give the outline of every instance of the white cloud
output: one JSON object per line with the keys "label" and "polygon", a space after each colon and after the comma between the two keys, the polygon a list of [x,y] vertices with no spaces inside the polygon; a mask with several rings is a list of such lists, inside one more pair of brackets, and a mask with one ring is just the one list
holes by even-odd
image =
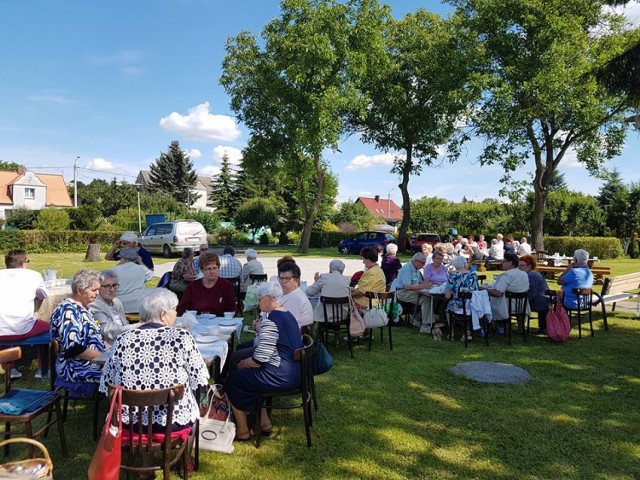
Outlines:
{"label": "white cloud", "polygon": [[201,158],[202,156],[202,152],[198,149],[191,149],[186,152],[189,156],[190,158],[194,159]]}
{"label": "white cloud", "polygon": [[220,174],[220,167],[219,167],[211,165],[206,167],[205,167],[201,170],[200,170],[199,174],[203,176],[207,176],[212,177],[216,176]]}
{"label": "white cloud", "polygon": [[66,97],[57,95],[33,95],[28,97],[28,101],[48,103],[57,104],[71,104],[76,103],[75,100],[70,99]]}
{"label": "white cloud", "polygon": [[242,152],[240,149],[233,147],[220,145],[213,148],[213,154],[214,162],[216,159],[219,163],[226,152],[230,164],[235,165],[239,165],[242,158]]}
{"label": "white cloud", "polygon": [[174,112],[160,120],[160,127],[169,132],[178,133],[182,134],[186,139],[197,141],[231,141],[237,139],[241,133],[232,117],[224,115],[214,115],[209,112],[210,103],[204,102],[188,110],[188,114],[184,115]]}
{"label": "white cloud", "polygon": [[391,153],[384,153],[386,154],[368,155],[363,155],[365,154],[358,155],[351,161],[347,167],[347,170],[357,170],[369,168],[379,166],[392,166],[394,162],[395,155]]}
{"label": "white cloud", "polygon": [[94,170],[107,171],[113,170],[113,163],[102,158],[94,158],[86,167]]}

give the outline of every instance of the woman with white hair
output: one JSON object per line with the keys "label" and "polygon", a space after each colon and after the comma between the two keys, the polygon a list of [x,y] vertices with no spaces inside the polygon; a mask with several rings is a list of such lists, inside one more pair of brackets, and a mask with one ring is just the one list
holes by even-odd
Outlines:
{"label": "woman with white hair", "polygon": [[[165,288],[156,288],[149,291],[140,302],[140,327],[124,332],[116,338],[111,355],[105,364],[100,382],[100,391],[107,393],[109,384],[132,390],[147,390],[167,388],[178,385],[185,385],[184,397],[175,404],[173,415],[173,434],[186,440],[191,430],[191,425],[197,420],[199,413],[198,405],[193,393],[199,387],[208,385],[209,375],[208,370],[192,336],[189,331],[173,327],[177,314],[176,309],[178,302],[176,294]],[[162,434],[166,425],[166,410],[156,406],[152,418],[153,433]],[[123,423],[129,423],[128,413],[123,411]],[[147,426],[149,419],[143,417],[142,422]]]}
{"label": "woman with white hair", "polygon": [[[270,391],[285,391],[297,388],[300,384],[300,368],[293,358],[295,350],[303,347],[300,331],[295,317],[282,307],[281,300],[284,292],[278,282],[263,282],[258,286],[259,298],[259,307],[263,315],[259,323],[255,347],[236,352],[244,358],[238,362],[236,354],[230,361],[230,373],[224,385],[236,419],[236,441],[248,441],[251,437],[247,419],[247,412],[255,412],[258,394]],[[261,430],[263,435],[269,436],[272,429],[271,422],[265,409],[261,414]]]}
{"label": "woman with white hair", "polygon": [[561,287],[564,293],[564,298],[563,302],[565,307],[574,309],[577,308],[577,295],[573,293],[573,288],[591,288],[593,284],[593,275],[588,266],[589,253],[583,249],[577,249],[573,255],[573,261],[556,281]]}
{"label": "woman with white hair", "polygon": [[246,292],[248,287],[252,282],[250,278],[250,274],[264,274],[264,269],[262,264],[257,259],[257,254],[256,250],[250,248],[245,251],[247,262],[242,266],[240,292]]}
{"label": "woman with white hair", "polygon": [[[329,273],[319,274],[317,271],[314,276],[315,282],[307,288],[306,294],[309,296],[319,295],[325,297],[339,298],[348,297],[350,292],[350,279],[343,275],[345,268],[344,262],[338,259],[333,259],[329,265]],[[315,307],[313,313],[313,322],[324,322],[324,309],[322,303],[318,302]]]}
{"label": "woman with white hair", "polygon": [[141,264],[141,258],[135,249],[127,247],[120,250],[120,260],[118,264],[111,269],[117,276],[119,280],[118,284],[117,295],[122,302],[126,313],[137,313],[139,310],[139,303],[141,298],[147,293],[145,283],[153,279],[153,273],[145,266]]}
{"label": "woman with white hair", "polygon": [[399,271],[403,267],[400,261],[396,256],[398,248],[396,244],[391,243],[387,245],[386,251],[386,255],[382,258],[381,267],[386,279],[386,284],[389,285],[395,280]]}

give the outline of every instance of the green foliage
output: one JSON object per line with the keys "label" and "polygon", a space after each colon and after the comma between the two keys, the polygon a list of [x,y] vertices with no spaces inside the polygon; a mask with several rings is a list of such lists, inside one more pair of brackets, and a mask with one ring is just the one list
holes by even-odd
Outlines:
{"label": "green foliage", "polygon": [[572,255],[576,249],[586,249],[591,257],[597,257],[603,260],[621,258],[624,254],[623,249],[619,239],[612,237],[554,237],[550,236],[545,238],[545,244],[546,250],[552,254],[556,252],[567,255]]}
{"label": "green foliage", "polygon": [[1,160],[0,161],[0,171],[7,171],[16,172],[21,166],[21,165],[15,162],[8,162]]}
{"label": "green foliage", "polygon": [[70,230],[66,231],[52,231],[36,230],[6,231],[0,231],[0,251],[5,252],[12,249],[23,249],[30,253],[78,252],[85,252],[88,244],[92,243],[96,243],[104,245],[112,245],[115,239],[119,238],[123,231],[74,231]]}
{"label": "green foliage", "polygon": [[232,221],[240,204],[239,199],[236,193],[237,187],[237,173],[231,168],[228,155],[225,151],[221,161],[220,173],[212,179],[211,196],[211,206],[214,207],[216,212],[223,221]]}
{"label": "green foliage", "polygon": [[197,221],[201,223],[207,232],[213,232],[217,227],[220,221],[220,219],[216,212],[212,212],[200,210],[189,213],[190,218]]}
{"label": "green foliage", "polygon": [[161,153],[150,166],[150,179],[149,190],[152,192],[162,192],[170,195],[179,202],[190,207],[200,196],[191,192],[197,181],[197,176],[192,162],[187,154],[180,149],[180,145],[178,141],[172,141],[166,153]]}
{"label": "green foliage", "polygon": [[337,253],[337,245],[344,239],[353,237],[352,233],[344,232],[325,232],[327,231],[315,232],[315,230],[312,234],[310,244],[314,248],[328,248],[335,247]]}
{"label": "green foliage", "polygon": [[66,210],[54,208],[46,208],[41,210],[33,224],[35,230],[36,229],[50,231],[61,231],[68,230],[71,220],[69,215]]}
{"label": "green foliage", "polygon": [[274,227],[278,221],[278,210],[276,204],[277,202],[272,198],[255,198],[244,201],[240,206],[236,214],[236,225],[247,226],[253,237],[259,229],[263,227]]}
{"label": "green foliage", "polygon": [[365,207],[362,203],[349,200],[340,204],[340,208],[333,214],[331,221],[343,230],[348,231],[359,231],[366,230],[372,227],[377,221],[372,212]]}
{"label": "green foliage", "polygon": [[16,207],[6,213],[6,225],[22,230],[33,229],[33,223],[36,219],[39,213],[39,210],[33,210],[23,207]]}
{"label": "green foliage", "polygon": [[151,194],[141,194],[141,207],[144,221],[144,214],[163,213],[167,213],[167,219],[176,219],[189,217],[191,214],[185,206],[177,201],[174,197],[167,193],[160,192],[156,192]]}
{"label": "green foliage", "polygon": [[261,245],[268,245],[270,242],[269,235],[265,232],[260,236],[259,243]]}
{"label": "green foliage", "polygon": [[240,231],[233,227],[221,227],[212,232],[210,232],[211,236],[211,243],[219,245],[242,245],[248,243],[248,239],[246,233]]}
{"label": "green foliage", "polygon": [[82,205],[80,207],[68,210],[71,221],[71,228],[75,230],[97,230],[104,221],[102,214],[96,206],[92,205]]}
{"label": "green foliage", "polygon": [[138,212],[137,208],[126,208],[118,211],[117,214],[112,216],[107,219],[107,222],[111,225],[117,230],[126,231],[131,231],[138,232]]}
{"label": "green foliage", "polygon": [[[572,192],[565,189],[549,192],[546,204],[544,220],[545,224],[545,233],[554,236],[564,235],[569,236],[593,236],[603,234],[604,220],[603,213],[594,197],[577,192]],[[529,207],[533,209],[533,194],[529,199]]]}
{"label": "green foliage", "polygon": [[92,206],[98,209],[105,218],[116,214],[118,210],[138,205],[137,204],[137,191],[135,185],[125,183],[120,184],[114,179],[110,182],[100,179],[96,179],[86,185],[80,182],[78,185],[78,201],[80,206]]}

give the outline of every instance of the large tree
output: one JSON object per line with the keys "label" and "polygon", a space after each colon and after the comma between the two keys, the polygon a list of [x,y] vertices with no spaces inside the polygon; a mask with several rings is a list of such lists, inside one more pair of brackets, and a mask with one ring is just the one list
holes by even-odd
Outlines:
{"label": "large tree", "polygon": [[623,51],[632,37],[638,37],[639,31],[622,32],[620,20],[602,10],[603,0],[450,0],[482,41],[487,54],[488,86],[473,118],[477,134],[486,140],[480,159],[481,164],[502,164],[506,170],[505,181],[509,181],[509,173],[522,166],[530,164],[535,168],[533,183],[535,197],[531,225],[534,248],[544,250],[543,236],[545,208],[554,172],[568,153],[573,151],[580,162],[593,172],[606,160],[619,154],[626,134],[625,115],[630,104],[627,92],[611,93],[596,81],[595,73],[600,66]]}
{"label": "large tree", "polygon": [[245,163],[252,159],[269,164],[272,172],[283,171],[294,180],[292,191],[303,217],[302,237],[299,250],[307,251],[311,233],[322,205],[329,171],[323,151],[328,148],[335,148],[344,130],[345,111],[356,108],[362,100],[354,80],[362,64],[372,38],[370,28],[384,12],[376,0],[349,1],[344,3],[333,0],[282,0],[280,16],[264,26],[260,43],[250,32],[242,32],[227,42],[227,54],[223,62],[223,74],[220,81],[231,98],[231,107],[252,132],[249,144],[244,153]]}
{"label": "large tree", "polygon": [[150,182],[148,188],[152,193],[157,192],[166,193],[172,196],[179,202],[189,207],[200,197],[192,191],[197,181],[197,176],[193,165],[187,153],[181,150],[180,146],[178,141],[172,141],[166,153],[161,153],[150,166]]}
{"label": "large tree", "polygon": [[237,176],[235,171],[231,168],[229,158],[226,152],[222,155],[220,173],[213,178],[211,190],[211,205],[215,210],[221,220],[226,221],[232,221],[236,211],[240,203],[235,193],[237,181]]}
{"label": "large tree", "polygon": [[[403,200],[403,220],[400,227],[398,244],[402,245],[411,220],[411,203],[408,188],[410,176],[421,172],[424,166],[430,165],[440,156],[440,147],[453,138],[457,125],[480,90],[474,81],[478,42],[463,29],[455,17],[446,20],[435,14],[420,9],[399,20],[389,19],[384,30],[384,45],[376,60],[369,63],[369,69],[361,87],[369,101],[366,115],[356,115],[351,118],[352,128],[362,134],[362,141],[375,144],[379,148],[396,154],[392,171],[402,179],[399,185]],[[448,153],[450,160],[454,160],[460,151],[452,142]]]}

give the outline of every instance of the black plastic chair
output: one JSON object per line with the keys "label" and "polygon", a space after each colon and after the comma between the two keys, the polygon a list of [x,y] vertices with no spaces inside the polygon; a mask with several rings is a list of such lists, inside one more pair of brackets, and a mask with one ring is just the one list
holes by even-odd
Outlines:
{"label": "black plastic chair", "polygon": [[589,323],[591,336],[594,336],[592,313],[593,299],[593,292],[591,288],[575,288],[571,291],[577,296],[577,306],[574,308],[570,308],[564,305],[564,307],[568,314],[570,321],[574,315],[577,319],[579,338],[582,338],[581,332],[582,330],[582,315],[586,313]]}
{"label": "black plastic chair", "polygon": [[171,272],[165,272],[161,277],[157,285],[156,284],[156,288],[169,288],[169,286],[171,279]]}
{"label": "black plastic chair", "polygon": [[527,331],[525,327],[525,321],[527,317],[526,311],[526,307],[528,303],[528,291],[522,292],[514,292],[506,291],[505,293],[508,309],[508,317],[505,321],[508,332],[508,339],[510,346],[512,343],[512,324],[515,319],[518,328],[522,333],[523,341],[526,341]]}
{"label": "black plastic chair", "polygon": [[251,282],[251,284],[259,283],[268,281],[267,280],[267,274],[249,274],[249,279]]}
{"label": "black plastic chair", "polygon": [[241,315],[243,311],[243,305],[240,288],[241,288],[241,277],[235,277],[231,278],[227,278],[226,280],[230,281],[234,287],[234,291],[236,299],[236,314]]}
{"label": "black plastic chair", "polygon": [[318,338],[322,339],[323,343],[328,347],[328,337],[329,333],[334,333],[338,338],[342,333],[346,333],[348,346],[350,352],[351,358],[354,358],[353,353],[352,339],[350,331],[350,318],[351,308],[349,302],[349,297],[329,297],[321,296],[320,301],[323,306],[324,318],[324,322],[320,327]]}
{"label": "black plastic chair", "polygon": [[[369,299],[369,308],[373,308],[373,303],[376,298],[379,300],[379,306],[385,309],[387,313],[388,323],[386,327],[379,327],[381,343],[384,343],[384,329],[388,328],[389,344],[390,350],[393,350],[392,329],[392,320],[393,310],[395,303],[395,294],[391,292],[377,293],[379,292],[365,292],[365,297]],[[370,329],[369,342],[369,350],[371,350],[374,329]]]}

